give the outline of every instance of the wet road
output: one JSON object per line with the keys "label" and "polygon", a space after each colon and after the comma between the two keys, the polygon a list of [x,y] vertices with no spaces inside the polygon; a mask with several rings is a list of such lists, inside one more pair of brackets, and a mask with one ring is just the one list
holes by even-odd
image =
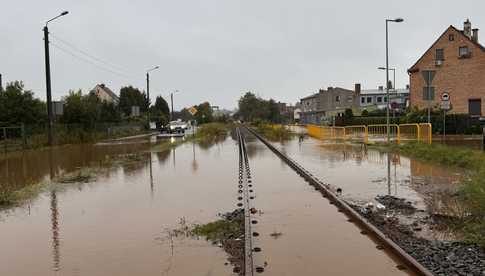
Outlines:
{"label": "wet road", "polygon": [[[185,143],[172,150],[157,152],[148,143],[98,146],[89,145],[60,147],[53,150],[29,152],[0,160],[0,185],[16,188],[85,166],[104,167],[107,159],[116,159],[119,154],[138,153],[141,157],[137,163],[121,164],[101,173],[96,180],[85,184],[54,186],[22,207],[0,213],[0,275],[231,275],[232,268],[226,265],[226,255],[220,248],[205,241],[182,237],[170,238],[168,231],[184,224],[205,223],[215,220],[219,212],[231,211],[236,208],[237,142],[229,138],[219,144],[199,144]],[[375,248],[376,244],[365,236],[332,205],[254,137],[248,137],[247,149],[256,191],[255,207],[263,211],[255,228],[261,234],[257,241],[262,250],[258,262],[267,264],[264,275],[402,275],[392,258]],[[374,181],[385,176],[386,167],[368,154],[362,159],[358,150],[322,147],[318,141],[307,139],[301,145],[296,141],[291,141],[280,147],[323,180],[343,187],[345,196],[366,200],[388,190],[386,181]],[[441,173],[441,168],[406,165],[406,158],[396,165],[397,192],[420,200],[419,183],[420,175],[441,174],[444,180],[453,182],[454,174]]]}

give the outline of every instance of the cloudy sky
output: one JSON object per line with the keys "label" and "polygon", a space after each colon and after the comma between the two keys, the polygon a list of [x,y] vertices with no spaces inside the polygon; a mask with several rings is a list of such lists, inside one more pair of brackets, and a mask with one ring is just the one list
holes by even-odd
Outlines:
{"label": "cloudy sky", "polygon": [[70,89],[81,89],[87,91],[98,83],[104,83],[117,92],[121,86],[132,85],[145,89],[145,71],[158,64],[160,69],[151,73],[151,96],[166,95],[175,90],[180,90],[175,97],[176,109],[205,101],[227,108],[235,108],[240,95],[246,91],[252,91],[263,97],[293,103],[302,97],[328,86],[353,87],[354,82],[362,83],[363,88],[374,88],[385,83],[385,72],[375,69],[385,64],[385,18],[403,17],[406,22],[390,25],[390,65],[397,67],[397,86],[401,87],[408,83],[406,71],[450,24],[462,29],[464,19],[470,18],[473,28],[485,28],[485,1],[413,0],[402,1],[380,0],[365,1],[359,0],[326,1],[322,0],[144,0],[131,1],[127,0],[1,0],[0,29],[0,68],[4,81],[23,80],[27,88],[33,90],[38,97],[45,98],[45,77],[42,29],[45,21],[68,9],[70,14],[50,23],[53,99],[60,99]]}

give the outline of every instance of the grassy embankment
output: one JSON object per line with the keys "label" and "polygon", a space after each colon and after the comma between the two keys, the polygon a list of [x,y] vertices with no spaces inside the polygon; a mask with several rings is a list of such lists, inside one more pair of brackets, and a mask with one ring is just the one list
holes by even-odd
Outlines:
{"label": "grassy embankment", "polygon": [[438,163],[443,165],[465,169],[468,174],[464,179],[464,182],[460,190],[459,199],[465,208],[466,215],[457,223],[457,230],[461,232],[467,242],[476,243],[485,247],[485,153],[475,150],[468,149],[437,144],[430,145],[418,143],[409,143],[401,145],[393,145],[388,148],[392,151],[421,160],[431,162]]}
{"label": "grassy embankment", "polygon": [[261,124],[257,124],[259,125],[256,125],[256,130],[261,134],[268,139],[272,141],[283,141],[288,140],[292,138],[293,134],[291,131],[284,127],[280,125]]}
{"label": "grassy embankment", "polygon": [[15,190],[9,187],[4,187],[0,188],[0,209],[3,209],[15,206],[18,206],[27,201],[34,198],[42,192],[48,190],[49,188],[56,189],[62,189],[64,184],[75,183],[86,183],[91,181],[96,178],[96,170],[88,168],[83,168],[74,172],[62,175],[57,177],[52,183],[45,181],[37,183],[33,183],[25,186],[21,189]]}

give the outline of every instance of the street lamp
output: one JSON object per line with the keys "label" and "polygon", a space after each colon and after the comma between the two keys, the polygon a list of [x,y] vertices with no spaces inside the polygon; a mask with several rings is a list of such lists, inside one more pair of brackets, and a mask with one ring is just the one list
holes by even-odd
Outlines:
{"label": "street lamp", "polygon": [[386,91],[387,97],[386,114],[386,118],[387,138],[387,142],[389,145],[390,141],[390,127],[389,106],[390,100],[389,89],[389,58],[388,33],[388,23],[391,22],[399,23],[405,21],[401,18],[398,18],[394,19],[387,19],[385,20],[386,24],[386,68],[385,66],[386,73]]}
{"label": "street lamp", "polygon": [[173,94],[179,92],[178,90],[173,91],[175,92],[170,93],[171,99],[171,117],[170,121],[173,121],[174,115],[173,100]]}
{"label": "street lamp", "polygon": [[150,130],[150,112],[149,110],[150,106],[150,102],[149,85],[149,73],[154,70],[159,69],[159,66],[156,66],[152,68],[148,70],[147,69],[146,76],[147,94],[147,119],[148,127]]}
{"label": "street lamp", "polygon": [[[391,87],[395,90],[396,90],[395,77],[395,73],[396,69],[394,68],[388,68],[388,70],[393,71],[393,87]],[[379,70],[386,70],[386,68],[384,67],[378,67]]]}
{"label": "street lamp", "polygon": [[52,146],[53,141],[52,140],[52,133],[53,119],[52,108],[51,85],[50,67],[49,44],[49,38],[48,23],[60,17],[68,14],[68,11],[65,11],[57,16],[47,21],[46,21],[45,25],[43,29],[44,35],[45,58],[46,76],[46,98],[47,102],[48,124],[48,146]]}

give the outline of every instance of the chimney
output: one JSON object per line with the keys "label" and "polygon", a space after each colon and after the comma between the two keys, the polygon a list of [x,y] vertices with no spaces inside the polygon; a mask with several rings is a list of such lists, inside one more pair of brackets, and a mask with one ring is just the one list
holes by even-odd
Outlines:
{"label": "chimney", "polygon": [[476,42],[477,44],[478,42],[478,33],[479,29],[478,28],[474,28],[472,31],[472,41]]}
{"label": "chimney", "polygon": [[361,85],[360,83],[356,83],[355,86],[354,91],[358,96],[361,92]]}
{"label": "chimney", "polygon": [[333,88],[332,87],[328,87],[327,90],[327,91],[331,91]]}
{"label": "chimney", "polygon": [[381,91],[385,89],[384,88],[383,86],[379,86],[378,89],[379,90]]}
{"label": "chimney", "polygon": [[463,31],[465,36],[466,36],[471,39],[472,38],[471,35],[472,35],[471,32],[471,23],[468,18],[464,23],[464,29]]}

